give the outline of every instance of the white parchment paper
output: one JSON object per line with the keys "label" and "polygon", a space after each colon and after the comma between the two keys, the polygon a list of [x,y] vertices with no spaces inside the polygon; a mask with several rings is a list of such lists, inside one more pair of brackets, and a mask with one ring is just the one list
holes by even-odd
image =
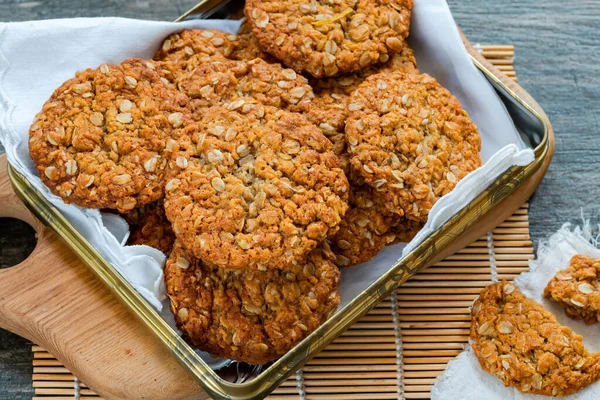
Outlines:
{"label": "white parchment paper", "polygon": [[[9,162],[54,204],[98,251],[159,311],[166,303],[162,272],[164,254],[145,246],[125,246],[129,229],[118,217],[103,215],[98,211],[65,204],[42,184],[28,155],[28,129],[35,115],[56,88],[64,81],[74,76],[76,71],[106,63],[117,63],[129,57],[151,58],[167,34],[186,28],[213,28],[236,32],[239,22],[214,20],[198,20],[181,23],[154,22],[116,18],[94,18],[90,19],[70,19],[0,24],[0,139],[6,149]],[[533,158],[533,151],[525,148],[504,107],[490,85],[470,61],[445,0],[416,0],[413,12],[410,42],[415,52],[419,68],[433,76],[457,96],[479,128],[482,139],[481,155],[486,165],[465,178],[454,191],[436,204],[424,229],[408,248],[412,248],[483,190],[511,165],[527,165]],[[342,306],[369,285],[401,257],[404,243],[388,248],[370,262],[342,271]]]}

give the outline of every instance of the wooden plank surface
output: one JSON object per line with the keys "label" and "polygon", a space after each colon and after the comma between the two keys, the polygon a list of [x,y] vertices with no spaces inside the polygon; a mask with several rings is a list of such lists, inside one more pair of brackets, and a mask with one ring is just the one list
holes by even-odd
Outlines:
{"label": "wooden plank surface", "polygon": [[535,246],[559,228],[564,222],[581,223],[581,211],[594,222],[598,222],[599,213],[596,200],[600,194],[600,189],[595,182],[600,182],[600,116],[600,60],[598,54],[598,27],[600,23],[600,0],[545,1],[525,0],[449,0],[455,19],[471,42],[490,43],[512,43],[516,50],[515,65],[520,84],[537,100],[548,115],[556,134],[556,152],[548,173],[542,184],[530,201],[531,235]]}
{"label": "wooden plank surface", "polygon": [[[531,0],[504,0],[493,2],[478,0],[449,0],[455,18],[465,33],[473,42],[494,43],[514,43],[517,49],[516,63],[520,83],[538,100],[549,115],[557,134],[557,150],[552,166],[543,184],[531,201],[530,217],[532,238],[535,242],[553,232],[565,221],[578,222],[581,208],[590,216],[597,218],[593,200],[600,194],[600,188],[596,184],[600,173],[597,168],[600,157],[600,126],[598,119],[600,108],[600,66],[597,49],[597,27],[600,23],[600,1],[575,0],[568,2],[553,0],[542,2]],[[119,16],[152,19],[171,19],[195,2],[186,0],[167,1],[157,0],[113,0],[109,2],[98,0],[84,2],[61,0],[24,1],[20,0],[0,0],[0,19],[4,21],[20,21],[36,19],[87,16]],[[0,334],[0,399],[28,399],[32,397],[30,344],[3,330]],[[13,223],[0,220],[0,237],[6,238],[1,244],[0,250],[18,253],[25,246],[32,246],[33,241]]]}

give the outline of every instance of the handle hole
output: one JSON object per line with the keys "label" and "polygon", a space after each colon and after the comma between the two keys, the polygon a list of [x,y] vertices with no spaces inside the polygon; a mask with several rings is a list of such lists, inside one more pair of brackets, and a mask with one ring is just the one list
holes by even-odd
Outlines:
{"label": "handle hole", "polygon": [[17,265],[25,260],[33,251],[37,242],[36,232],[29,224],[19,219],[2,217],[0,220],[0,269],[10,268]]}

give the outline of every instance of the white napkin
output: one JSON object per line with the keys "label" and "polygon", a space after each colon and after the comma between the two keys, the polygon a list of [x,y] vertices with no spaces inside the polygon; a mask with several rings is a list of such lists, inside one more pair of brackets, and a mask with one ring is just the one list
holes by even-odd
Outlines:
{"label": "white napkin", "polygon": [[[582,228],[577,227],[571,230],[570,224],[566,224],[546,242],[540,244],[537,260],[529,261],[530,271],[519,275],[514,282],[524,294],[542,304],[555,315],[560,323],[569,327],[578,334],[582,335],[584,344],[590,352],[600,351],[599,329],[597,325],[587,325],[583,322],[570,319],[556,302],[544,298],[543,293],[545,286],[559,270],[567,268],[571,257],[577,253],[600,259],[600,251],[595,247],[596,241],[592,235],[590,225],[586,222]],[[454,360],[449,363],[444,373],[436,380],[431,393],[431,400],[519,400],[541,400],[550,398],[545,396],[523,394],[514,388],[505,386],[499,378],[482,370],[471,346],[468,347]],[[600,400],[600,384],[598,382],[577,393],[560,398],[566,400]]]}
{"label": "white napkin", "polygon": [[[123,245],[128,233],[126,227],[114,217],[102,217],[99,211],[66,205],[41,183],[29,158],[27,145],[28,129],[34,116],[56,87],[74,75],[75,71],[97,66],[102,63],[117,63],[129,57],[151,58],[163,39],[170,33],[186,28],[215,28],[235,32],[238,26],[235,21],[199,20],[181,23],[152,22],[117,18],[96,18],[92,19],[72,19],[0,24],[0,138],[7,152],[9,162],[20,172],[58,208],[92,244],[104,256],[130,281],[139,292],[159,310],[165,299],[161,265],[164,261],[163,254],[144,246],[127,247]],[[448,219],[454,210],[458,210],[510,166],[527,164],[533,160],[533,152],[524,146],[505,109],[492,88],[470,61],[445,0],[417,0],[413,11],[411,41],[420,69],[430,73],[458,97],[480,129],[482,140],[482,157],[486,164],[476,173],[469,175],[431,214],[431,221],[411,246]],[[379,257],[365,264],[344,271],[341,286],[343,306],[361,290],[373,282],[399,258],[403,245],[397,245],[383,251]]]}

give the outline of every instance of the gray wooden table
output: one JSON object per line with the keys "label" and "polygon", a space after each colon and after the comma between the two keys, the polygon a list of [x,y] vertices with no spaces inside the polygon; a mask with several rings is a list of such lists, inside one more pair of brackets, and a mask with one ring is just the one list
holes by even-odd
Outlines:
{"label": "gray wooden table", "polygon": [[[531,200],[531,233],[535,242],[544,239],[566,222],[580,223],[582,214],[598,223],[596,200],[600,195],[600,59],[600,0],[549,0],[542,2],[535,0],[449,0],[451,8],[458,23],[471,41],[487,44],[514,44],[516,48],[516,69],[521,85],[533,95],[547,112],[554,126],[557,138],[556,155],[545,180]],[[194,4],[194,0],[101,0],[79,1],[57,0],[24,1],[20,0],[0,0],[0,21],[13,21],[72,17],[117,16],[146,19],[172,20]],[[30,343],[7,332],[0,331],[0,399],[28,399],[32,398]],[[12,265],[30,251],[34,243],[31,230],[22,224],[0,218],[0,267]]]}

